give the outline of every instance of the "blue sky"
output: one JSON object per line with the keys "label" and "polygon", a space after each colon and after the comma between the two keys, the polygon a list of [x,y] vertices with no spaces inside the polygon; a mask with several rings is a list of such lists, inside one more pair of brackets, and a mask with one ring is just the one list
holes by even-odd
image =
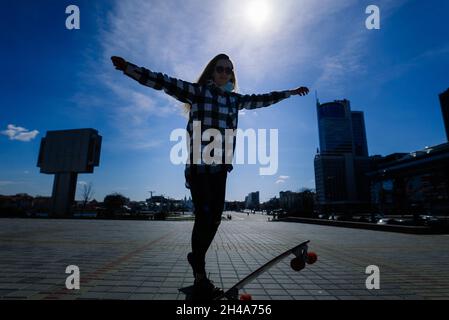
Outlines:
{"label": "blue sky", "polygon": [[[174,198],[189,196],[189,190],[184,187],[183,165],[173,165],[168,157],[174,144],[169,138],[172,129],[185,128],[186,120],[181,113],[181,104],[163,93],[141,86],[114,69],[110,61],[110,55],[117,55],[142,66],[188,81],[195,81],[208,61],[218,53],[227,53],[234,62],[241,93],[262,93],[304,86],[317,91],[321,102],[348,98],[353,110],[364,111],[369,153],[385,155],[395,152],[409,152],[445,142],[444,128],[437,95],[449,87],[449,36],[446,20],[449,4],[446,0],[420,1],[406,0],[358,1],[311,0],[257,1],[265,4],[265,11],[246,0],[196,1],[148,1],[138,0],[116,1],[46,1],[32,2],[21,0],[4,6],[0,14],[1,60],[4,65],[1,81],[0,133],[0,194],[25,193],[48,196],[52,192],[53,176],[39,173],[36,163],[40,140],[48,130],[96,128],[103,137],[100,165],[92,174],[79,174],[78,191],[83,183],[92,182],[96,198],[101,201],[108,193],[119,192],[135,201],[149,197],[149,190]],[[236,165],[228,177],[227,200],[242,200],[249,192],[260,191],[260,200],[265,201],[285,190],[298,190],[304,187],[315,188],[313,158],[319,143],[314,93],[306,97],[294,96],[268,108],[242,112],[238,121],[241,129],[279,129],[279,169],[275,176],[259,176],[259,164]],[[365,7],[376,4],[381,11],[381,30],[367,30]],[[81,21],[79,30],[67,30],[65,8],[71,4],[79,5]]]}

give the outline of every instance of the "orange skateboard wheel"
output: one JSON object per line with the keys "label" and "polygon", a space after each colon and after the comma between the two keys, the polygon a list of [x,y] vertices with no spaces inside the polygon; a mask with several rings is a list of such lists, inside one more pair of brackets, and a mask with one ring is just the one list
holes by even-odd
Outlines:
{"label": "orange skateboard wheel", "polygon": [[309,264],[312,264],[316,262],[317,260],[317,254],[314,252],[308,252],[307,255],[307,261],[305,261]]}
{"label": "orange skateboard wheel", "polygon": [[252,300],[252,296],[249,294],[241,294],[240,296],[240,300],[245,301]]}

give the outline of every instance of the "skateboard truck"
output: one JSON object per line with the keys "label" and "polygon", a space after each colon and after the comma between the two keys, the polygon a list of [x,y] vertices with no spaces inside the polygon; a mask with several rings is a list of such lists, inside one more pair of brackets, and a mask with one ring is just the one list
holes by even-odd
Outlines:
{"label": "skateboard truck", "polygon": [[305,245],[301,247],[299,246],[293,249],[292,252],[295,256],[296,257],[292,259],[290,263],[291,268],[296,271],[300,271],[301,270],[305,267],[306,263],[308,264],[312,264],[316,262],[317,261],[317,257],[316,253],[312,252],[308,252],[308,247],[306,243]]}

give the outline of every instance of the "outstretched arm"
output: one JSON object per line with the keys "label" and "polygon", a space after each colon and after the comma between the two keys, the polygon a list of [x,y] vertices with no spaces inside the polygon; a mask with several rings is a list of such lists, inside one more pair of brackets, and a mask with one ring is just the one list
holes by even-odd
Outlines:
{"label": "outstretched arm", "polygon": [[139,82],[141,84],[157,90],[162,90],[171,96],[184,103],[188,103],[192,104],[200,94],[201,90],[200,85],[174,78],[162,73],[153,72],[143,67],[140,67],[127,61],[120,57],[112,56],[111,59],[116,69],[124,72],[124,74]]}
{"label": "outstretched arm", "polygon": [[274,104],[288,98],[292,95],[301,95],[301,96],[309,94],[309,89],[305,87],[299,87],[299,88],[292,90],[278,91],[274,91],[270,93],[266,94],[262,94],[256,95],[257,94],[247,95],[243,95],[237,94],[238,98],[238,109],[252,109],[264,107]]}

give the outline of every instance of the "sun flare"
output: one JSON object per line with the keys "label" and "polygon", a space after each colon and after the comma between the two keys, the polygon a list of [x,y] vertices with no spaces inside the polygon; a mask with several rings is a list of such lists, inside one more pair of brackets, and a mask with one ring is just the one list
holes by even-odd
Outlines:
{"label": "sun flare", "polygon": [[255,0],[251,2],[247,6],[246,10],[248,19],[251,24],[256,27],[259,28],[268,22],[270,14],[271,9],[267,1],[261,0]]}

